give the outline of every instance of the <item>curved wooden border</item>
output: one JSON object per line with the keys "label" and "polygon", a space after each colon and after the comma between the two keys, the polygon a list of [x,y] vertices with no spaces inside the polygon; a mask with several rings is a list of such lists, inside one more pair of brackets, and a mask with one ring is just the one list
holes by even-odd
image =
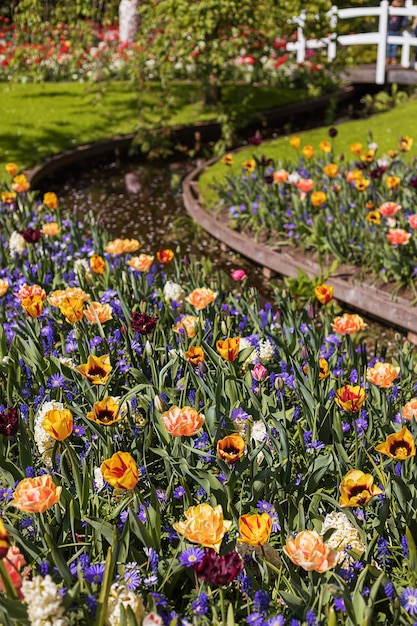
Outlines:
{"label": "curved wooden border", "polygon": [[[298,274],[298,269],[302,269],[311,279],[322,275],[322,268],[295,249],[276,250],[264,244],[258,243],[250,239],[246,236],[231,229],[213,213],[205,210],[202,204],[198,186],[198,178],[204,170],[219,159],[216,158],[193,170],[183,181],[183,197],[186,210],[195,221],[214,237],[230,248],[265,268],[281,275],[297,278]],[[393,300],[390,296],[370,285],[356,285],[349,281],[340,276],[355,277],[355,268],[347,266],[338,266],[337,275],[327,279],[326,283],[334,286],[334,296],[337,300],[398,329],[414,334],[417,330],[417,309],[410,306],[410,302],[403,298]],[[409,339],[415,339],[410,335]]]}
{"label": "curved wooden border", "polygon": [[[198,187],[198,178],[203,169],[214,163],[218,159],[213,159],[193,171],[183,180],[183,194],[185,207],[190,216],[214,237],[229,247],[270,271],[286,276],[297,277],[298,269],[302,269],[312,278],[321,275],[320,267],[295,250],[276,251],[267,246],[253,241],[229,228],[214,215],[205,211],[201,204]],[[356,286],[338,276],[334,276],[326,281],[335,287],[334,296],[339,300],[401,330],[417,333],[417,312],[404,298],[393,301],[390,297],[371,286]],[[41,180],[64,168],[88,159],[113,153],[127,152],[132,145],[134,133],[84,145],[50,157],[40,165],[25,172],[33,189]],[[352,88],[348,87],[337,94],[330,94],[309,102],[265,111],[260,114],[267,122],[271,123],[284,120],[293,116],[323,108],[332,98],[347,99],[352,96]],[[208,123],[200,123],[185,127],[172,127],[171,132],[176,140],[186,144],[198,141],[212,141],[220,136],[220,124]],[[339,268],[337,273],[354,277],[354,268]],[[163,133],[161,128],[157,133]]]}

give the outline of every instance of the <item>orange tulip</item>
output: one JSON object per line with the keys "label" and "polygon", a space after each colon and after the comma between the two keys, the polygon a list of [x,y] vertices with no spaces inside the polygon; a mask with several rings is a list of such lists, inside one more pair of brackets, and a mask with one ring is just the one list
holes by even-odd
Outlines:
{"label": "orange tulip", "polygon": [[300,146],[301,142],[300,138],[296,136],[292,136],[289,140],[290,146],[295,149],[298,149]]}
{"label": "orange tulip", "polygon": [[152,255],[141,254],[138,256],[134,256],[129,259],[128,264],[131,267],[136,271],[141,272],[148,272],[150,269],[154,260],[154,256]]}
{"label": "orange tulip", "polygon": [[240,337],[235,337],[217,341],[216,346],[217,350],[224,360],[229,362],[233,362],[237,358],[239,351],[240,341]]}
{"label": "orange tulip", "polygon": [[351,152],[355,155],[358,156],[361,154],[363,147],[362,143],[356,142],[352,144],[351,143],[350,148]]}
{"label": "orange tulip", "polygon": [[323,573],[334,567],[337,562],[337,551],[331,548],[324,543],[322,537],[315,531],[306,530],[298,533],[296,537],[288,539],[283,549],[284,552],[294,564],[301,567],[307,571],[315,571],[319,573]]}
{"label": "orange tulip", "polygon": [[54,439],[60,441],[64,440],[72,433],[73,427],[73,417],[71,412],[67,409],[59,410],[54,409],[47,411],[44,417],[43,426],[44,430]]}
{"label": "orange tulip", "polygon": [[38,318],[42,314],[43,306],[43,301],[40,295],[32,295],[26,298],[21,301],[22,307],[25,313],[30,317],[34,318]]}
{"label": "orange tulip", "polygon": [[314,148],[310,145],[305,145],[302,149],[302,153],[305,158],[309,160],[314,156]]}
{"label": "orange tulip", "polygon": [[317,299],[321,304],[325,305],[333,299],[334,287],[323,283],[315,288],[314,292]]}
{"label": "orange tulip", "polygon": [[325,193],[321,191],[316,191],[311,194],[311,202],[314,207],[319,207],[326,203],[327,197]]}
{"label": "orange tulip", "polygon": [[356,181],[360,180],[363,178],[363,174],[361,170],[356,169],[354,170],[348,171],[346,175],[346,182],[350,183]]}
{"label": "orange tulip", "polygon": [[398,376],[400,372],[400,367],[397,367],[389,363],[379,362],[379,361],[375,363],[374,367],[367,367],[367,380],[373,384],[380,387],[387,388],[391,386],[393,382]]}
{"label": "orange tulip", "polygon": [[106,265],[105,260],[99,255],[95,254],[94,253],[90,259],[90,263],[89,263],[91,271],[96,274],[101,275],[105,274]]}
{"label": "orange tulip", "polygon": [[200,346],[190,346],[190,347],[185,353],[185,357],[187,361],[193,365],[197,365],[201,362],[205,360],[205,356],[206,356],[203,350]]}
{"label": "orange tulip", "polygon": [[361,192],[366,191],[366,190],[369,186],[371,182],[370,179],[362,178],[360,180],[356,180],[354,186],[356,190]]}
{"label": "orange tulip", "polygon": [[242,164],[243,169],[244,169],[249,173],[254,172],[256,168],[256,161],[253,159],[247,159],[249,160],[245,160]]}
{"label": "orange tulip", "polygon": [[109,303],[103,304],[99,302],[92,301],[90,306],[84,310],[84,315],[90,324],[94,324],[98,322],[102,324],[112,319],[112,309]]}
{"label": "orange tulip", "polygon": [[51,305],[58,308],[65,299],[65,298],[72,299],[77,299],[84,303],[89,297],[87,293],[80,288],[76,287],[72,287],[64,290],[57,290],[48,295],[48,300]]}
{"label": "orange tulip", "polygon": [[381,215],[379,211],[377,210],[372,210],[366,215],[365,220],[370,223],[378,225],[381,221]]}
{"label": "orange tulip", "polygon": [[362,470],[352,469],[344,477],[340,486],[341,495],[339,501],[339,505],[342,507],[356,507],[366,505],[374,496],[382,494],[384,492],[374,485],[374,477],[370,474],[365,474]]}
{"label": "orange tulip", "polygon": [[296,184],[297,189],[303,193],[307,193],[313,189],[314,185],[314,181],[311,179],[300,179]]}
{"label": "orange tulip", "polygon": [[289,172],[283,169],[281,169],[273,172],[273,181],[276,183],[283,183],[287,181],[289,176]]}
{"label": "orange tulip", "polygon": [[359,315],[355,314],[350,314],[346,313],[341,317],[339,316],[335,318],[332,327],[334,332],[338,333],[342,335],[349,335],[358,332],[366,326],[363,320]]}
{"label": "orange tulip", "polygon": [[108,354],[100,357],[93,355],[89,355],[87,362],[75,368],[88,380],[94,384],[105,384],[107,381],[112,368],[109,355]]}
{"label": "orange tulip", "polygon": [[26,478],[20,481],[17,486],[13,495],[13,500],[9,503],[24,512],[31,513],[42,513],[55,504],[58,503],[62,489],[61,485],[57,487],[49,475],[45,474],[41,476],[33,478]]}
{"label": "orange tulip", "polygon": [[399,137],[399,150],[403,152],[407,151],[411,151],[410,150],[413,144],[413,139],[410,137],[406,135]]}
{"label": "orange tulip", "polygon": [[324,140],[320,142],[319,146],[320,150],[326,154],[328,154],[332,151],[332,147],[330,143],[328,141]]}
{"label": "orange tulip", "polygon": [[138,469],[135,461],[129,453],[120,451],[112,455],[112,457],[103,462],[101,466],[101,472],[105,481],[113,487],[118,489],[129,490],[134,488],[138,482]]}
{"label": "orange tulip", "polygon": [[199,318],[191,315],[186,315],[181,318],[173,328],[174,332],[181,333],[179,334],[184,334],[189,338],[195,337],[196,332],[196,328],[199,323]]}
{"label": "orange tulip", "polygon": [[9,283],[7,279],[0,279],[0,297],[6,294],[7,292],[9,287]]}
{"label": "orange tulip", "polygon": [[109,426],[120,421],[122,414],[120,410],[119,404],[117,404],[113,398],[108,396],[101,400],[94,403],[92,412],[87,412],[87,419],[104,426]]}
{"label": "orange tulip", "polygon": [[57,195],[53,192],[48,192],[44,194],[43,199],[43,203],[49,210],[53,210],[57,209],[58,205],[58,199]]}
{"label": "orange tulip", "polygon": [[416,455],[416,449],[413,434],[404,426],[401,430],[396,433],[389,435],[384,442],[375,447],[376,451],[384,454],[395,460],[404,460]]}
{"label": "orange tulip", "polygon": [[390,229],[388,234],[386,236],[389,241],[392,245],[407,245],[411,237],[411,233],[409,233],[403,229],[399,228],[397,229]]}
{"label": "orange tulip", "polygon": [[64,297],[59,306],[60,311],[64,315],[67,322],[72,323],[76,323],[82,319],[84,314],[83,307],[83,302],[77,298],[72,298]]}
{"label": "orange tulip", "polygon": [[41,231],[43,235],[49,236],[54,237],[52,236],[56,236],[59,234],[60,230],[59,224],[56,222],[50,222],[43,224]]}
{"label": "orange tulip", "polygon": [[181,408],[177,406],[172,406],[169,410],[164,412],[161,416],[161,420],[169,434],[175,437],[186,436],[193,436],[201,429],[205,421],[205,418],[203,414],[199,414],[194,408],[187,406]]}
{"label": "orange tulip", "polygon": [[12,188],[15,192],[19,193],[23,193],[27,191],[30,187],[30,185],[25,175],[23,174],[19,174],[21,175],[18,175],[13,179]]}
{"label": "orange tulip", "polygon": [[170,249],[162,249],[164,250],[159,250],[157,253],[157,258],[160,264],[167,264],[171,262],[174,256],[174,251]]}
{"label": "orange tulip", "polygon": [[18,169],[17,164],[13,162],[10,162],[5,165],[5,169],[6,173],[12,176],[15,176],[17,173]]}
{"label": "orange tulip", "polygon": [[229,464],[235,464],[243,455],[245,451],[245,442],[241,435],[237,434],[232,434],[225,437],[217,442],[217,454],[220,459]]}
{"label": "orange tulip", "polygon": [[389,201],[387,201],[380,206],[378,210],[384,217],[393,217],[402,209],[402,205],[399,204],[395,202]]}
{"label": "orange tulip", "polygon": [[25,299],[35,295],[40,297],[43,302],[46,298],[46,293],[44,289],[40,285],[36,284],[29,285],[25,284],[26,285],[21,286],[19,290],[16,295],[19,300],[21,301]]}
{"label": "orange tulip", "polygon": [[323,358],[319,358],[319,371],[318,375],[319,381],[323,380],[329,376],[330,374],[329,368],[327,360]]}
{"label": "orange tulip", "polygon": [[213,548],[217,552],[219,552],[221,543],[224,536],[231,526],[232,522],[224,519],[221,504],[214,507],[207,503],[203,503],[189,508],[185,513],[186,520],[181,522],[177,522],[173,524],[174,529],[181,535],[190,542],[197,543],[205,547]]}
{"label": "orange tulip", "polygon": [[339,170],[337,165],[333,163],[331,163],[322,168],[325,175],[329,178],[333,179],[337,175]]}
{"label": "orange tulip", "polygon": [[361,157],[360,157],[363,162],[370,163],[374,160],[375,155],[375,151],[373,150],[367,150],[366,152],[361,155]]}
{"label": "orange tulip", "polygon": [[401,182],[401,179],[397,176],[387,176],[385,180],[385,183],[389,190],[397,190]]}
{"label": "orange tulip", "polygon": [[233,155],[229,153],[229,154],[224,155],[221,159],[221,162],[226,165],[228,166],[232,166],[234,162],[234,160]]}
{"label": "orange tulip", "polygon": [[105,251],[114,256],[116,256],[125,253],[131,253],[135,252],[140,249],[141,245],[139,241],[135,239],[124,239],[118,238],[106,244]]}
{"label": "orange tulip", "polygon": [[402,408],[401,413],[403,418],[410,421],[411,421],[413,417],[417,422],[417,398],[413,398],[405,404]]}
{"label": "orange tulip", "polygon": [[344,411],[353,413],[354,412],[358,412],[361,408],[366,398],[365,390],[359,386],[353,386],[348,384],[343,387],[337,390],[335,400],[339,407],[343,409]]}
{"label": "orange tulip", "polygon": [[14,200],[16,197],[16,192],[4,191],[2,192],[1,193],[1,201],[6,204],[12,204]]}
{"label": "orange tulip", "polygon": [[244,515],[239,518],[239,528],[240,536],[236,539],[240,542],[253,546],[262,546],[268,542],[272,529],[272,518],[266,512],[261,514],[248,514]]}
{"label": "orange tulip", "polygon": [[218,294],[207,288],[197,288],[190,293],[185,299],[188,302],[198,310],[201,310],[205,308],[215,300]]}

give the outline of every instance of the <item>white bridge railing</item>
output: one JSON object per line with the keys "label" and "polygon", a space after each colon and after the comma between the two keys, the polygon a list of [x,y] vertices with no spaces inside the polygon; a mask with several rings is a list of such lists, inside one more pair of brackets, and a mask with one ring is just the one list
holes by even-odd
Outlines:
{"label": "white bridge railing", "polygon": [[331,30],[335,31],[338,21],[360,17],[373,17],[378,18],[378,30],[371,32],[339,35],[335,32],[326,37],[318,39],[306,39],[303,32],[306,16],[304,12],[293,20],[297,25],[297,41],[287,43],[286,47],[287,51],[295,51],[297,56],[297,62],[302,63],[306,58],[306,51],[322,48],[327,48],[328,61],[335,60],[338,45],[346,46],[355,45],[377,45],[377,56],[375,80],[376,84],[384,84],[386,68],[386,52],[387,44],[395,44],[402,46],[401,61],[401,66],[409,68],[410,64],[410,50],[417,46],[417,38],[405,30],[401,34],[388,36],[388,15],[403,16],[409,17],[409,26],[417,15],[417,6],[413,6],[412,0],[406,0],[403,8],[397,8],[390,6],[388,0],[382,0],[378,7],[368,7],[339,9],[334,5],[329,14]]}

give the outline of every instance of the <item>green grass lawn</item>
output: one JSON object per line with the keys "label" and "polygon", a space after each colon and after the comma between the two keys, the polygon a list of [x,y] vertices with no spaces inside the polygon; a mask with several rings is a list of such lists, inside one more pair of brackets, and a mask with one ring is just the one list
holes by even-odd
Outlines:
{"label": "green grass lawn", "polygon": [[[352,143],[360,141],[366,150],[369,134],[372,133],[372,140],[378,144],[377,156],[383,156],[390,149],[396,149],[398,145],[398,138],[402,135],[408,135],[414,138],[414,143],[407,155],[410,160],[417,157],[417,135],[414,130],[414,121],[417,117],[417,99],[413,99],[385,113],[381,113],[366,119],[347,122],[337,126],[338,134],[333,141],[334,153],[337,158],[342,153],[347,161],[353,161],[354,157],[349,148]],[[275,140],[266,142],[255,148],[251,146],[238,152],[234,158],[234,165],[230,168],[219,161],[205,171],[200,178],[200,189],[207,205],[212,204],[216,201],[217,197],[213,190],[213,184],[232,172],[239,173],[243,162],[255,155],[259,156],[264,155],[282,164],[295,163],[299,161],[300,153],[289,145],[289,135]],[[311,145],[315,148],[316,153],[320,153],[319,144],[322,140],[329,140],[328,133],[328,126],[297,134],[301,139],[300,149],[305,145]]]}
{"label": "green grass lawn", "polygon": [[[4,164],[15,161],[22,170],[40,163],[47,157],[75,146],[122,134],[133,133],[140,116],[137,93],[131,84],[124,82],[110,82],[93,85],[78,83],[59,83],[29,84],[0,83],[1,116],[0,121],[0,180],[4,179]],[[175,113],[169,121],[171,125],[216,119],[216,108],[203,106],[196,85],[183,83],[175,86]],[[277,89],[258,87],[255,92],[251,107],[252,112],[306,99],[305,91]],[[145,96],[151,117],[157,126],[163,111],[163,95],[156,84],[150,84]],[[225,87],[225,102],[240,102],[251,88],[241,85],[234,87]]]}

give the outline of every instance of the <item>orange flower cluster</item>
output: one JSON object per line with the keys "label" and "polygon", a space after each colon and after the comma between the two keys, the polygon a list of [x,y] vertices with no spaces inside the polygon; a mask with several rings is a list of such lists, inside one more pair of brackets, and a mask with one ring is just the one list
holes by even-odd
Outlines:
{"label": "orange flower cluster", "polygon": [[126,253],[131,253],[135,252],[140,249],[141,245],[140,242],[135,239],[126,239],[118,238],[111,241],[105,246],[105,251],[114,256],[120,255]]}

